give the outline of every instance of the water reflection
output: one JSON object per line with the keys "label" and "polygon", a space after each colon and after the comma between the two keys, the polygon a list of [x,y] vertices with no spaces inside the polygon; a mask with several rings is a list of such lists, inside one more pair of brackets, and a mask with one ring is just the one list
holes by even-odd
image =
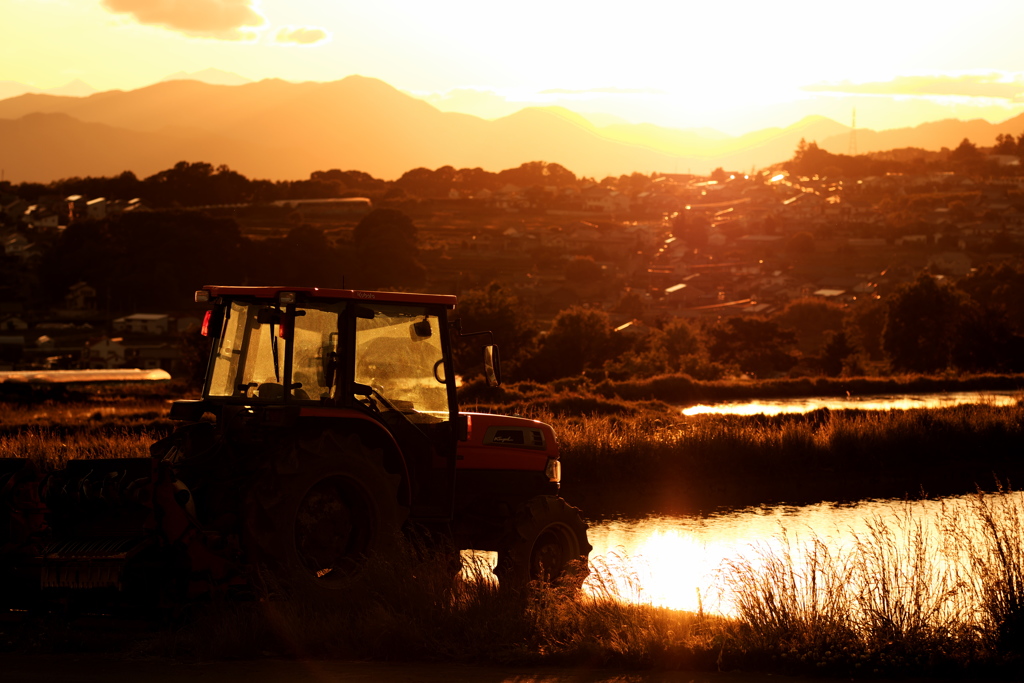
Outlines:
{"label": "water reflection", "polygon": [[760,414],[773,415],[784,413],[804,413],[819,409],[840,410],[846,409],[879,410],[947,407],[968,404],[984,404],[998,406],[1013,406],[1024,397],[1020,391],[989,391],[985,392],[954,392],[934,394],[871,395],[838,397],[818,397],[721,402],[708,405],[702,404],[689,407],[682,410],[683,415],[716,414],[754,415]]}
{"label": "water reflection", "polygon": [[894,530],[908,529],[908,519],[921,526],[934,546],[942,545],[938,526],[941,510],[964,509],[968,503],[966,496],[945,499],[907,502],[897,500],[865,501],[854,504],[823,503],[803,506],[765,506],[741,509],[700,517],[651,516],[637,519],[615,519],[592,522],[588,536],[595,549],[591,555],[594,571],[588,588],[593,594],[610,589],[624,599],[676,609],[733,615],[730,598],[722,589],[721,574],[729,562],[741,557],[753,562],[766,555],[802,557],[802,549],[814,541],[823,543],[832,554],[846,553],[877,530],[879,522]]}

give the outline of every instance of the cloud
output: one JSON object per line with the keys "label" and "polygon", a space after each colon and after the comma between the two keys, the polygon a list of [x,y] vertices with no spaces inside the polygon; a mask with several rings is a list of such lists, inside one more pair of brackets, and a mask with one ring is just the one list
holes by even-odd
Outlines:
{"label": "cloud", "polygon": [[244,40],[252,37],[252,30],[265,26],[265,17],[255,8],[256,0],[101,0],[101,5],[111,12],[131,15],[139,24],[157,26],[188,35],[225,40]]}
{"label": "cloud", "polygon": [[330,35],[323,29],[316,27],[292,27],[290,26],[280,29],[276,36],[276,42],[281,43],[290,43],[302,45],[310,45],[324,42],[330,39]]}
{"label": "cloud", "polygon": [[601,94],[630,95],[642,94],[647,95],[653,94],[656,95],[664,94],[665,91],[653,89],[633,89],[610,86],[595,88],[578,90],[568,89],[550,89],[539,92],[543,95],[578,95]]}
{"label": "cloud", "polygon": [[1024,83],[1018,75],[1010,78],[1002,74],[973,74],[969,75],[909,76],[898,77],[888,81],[857,83],[846,81],[831,84],[825,83],[804,86],[802,90],[814,92],[828,92],[850,94],[932,96],[953,96],[987,98],[1014,100],[1024,96]]}

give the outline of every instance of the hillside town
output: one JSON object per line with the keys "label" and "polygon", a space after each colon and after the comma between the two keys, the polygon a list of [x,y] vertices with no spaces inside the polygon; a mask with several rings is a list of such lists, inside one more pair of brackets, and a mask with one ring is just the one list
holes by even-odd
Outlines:
{"label": "hillside town", "polygon": [[[128,215],[155,215],[170,211],[233,220],[242,237],[257,243],[302,233],[338,250],[357,241],[357,225],[373,212],[386,209],[407,215],[415,229],[414,259],[421,277],[373,285],[460,295],[497,284],[528,309],[543,329],[563,310],[578,306],[603,311],[616,334],[637,334],[679,318],[696,322],[739,316],[771,317],[797,301],[819,300],[842,308],[879,300],[924,272],[941,282],[1007,264],[1019,270],[1024,252],[1024,180],[1018,155],[974,153],[969,166],[954,167],[909,162],[896,171],[852,177],[834,165],[811,174],[800,166],[820,150],[803,145],[791,162],[755,173],[716,171],[709,177],[675,174],[634,175],[598,180],[579,178],[557,164],[525,163],[511,179],[477,170],[417,169],[390,183],[355,172],[316,172],[304,187],[310,196],[219,202],[215,196],[199,207],[180,200],[169,205],[143,197],[58,194],[59,185],[27,187],[0,186],[0,232],[5,258],[0,305],[0,368],[163,368],[174,374],[184,373],[190,351],[181,339],[197,329],[202,311],[188,302],[192,290],[172,294],[178,305],[160,307],[116,295],[106,283],[79,278],[46,298],[31,277],[50,249],[77,226],[123,220]],[[245,273],[249,284],[339,285],[304,277],[303,281],[277,282],[281,272]],[[232,172],[203,165],[208,180]],[[371,289],[352,275],[345,285]],[[192,171],[198,166],[181,163],[173,170]]]}

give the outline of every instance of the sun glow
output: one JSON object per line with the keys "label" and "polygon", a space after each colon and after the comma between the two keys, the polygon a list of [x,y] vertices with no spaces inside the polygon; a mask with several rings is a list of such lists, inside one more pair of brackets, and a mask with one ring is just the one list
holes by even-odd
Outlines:
{"label": "sun glow", "polygon": [[681,128],[702,126],[733,133],[792,123],[813,112],[844,122],[854,102],[863,127],[892,127],[925,116],[935,119],[951,107],[962,117],[1008,118],[1022,110],[1021,45],[1013,31],[1024,19],[1024,4],[1008,2],[975,2],[969,15],[939,7],[923,13],[917,5],[865,0],[853,11],[840,4],[828,9],[811,0],[792,0],[782,11],[777,4],[740,0],[729,5],[640,0],[623,13],[575,0],[557,3],[523,0],[511,12],[507,5],[451,0],[426,5],[390,0],[359,4],[324,3],[311,0],[169,0],[158,7],[135,0],[86,2],[0,0],[4,21],[0,28],[0,79],[51,89],[79,77],[98,89],[132,89],[153,83],[171,74],[217,68],[254,80],[333,81],[354,73],[379,78],[398,88],[446,99],[445,93],[463,93],[448,104],[470,114],[504,115],[522,106],[563,106],[586,115]]}

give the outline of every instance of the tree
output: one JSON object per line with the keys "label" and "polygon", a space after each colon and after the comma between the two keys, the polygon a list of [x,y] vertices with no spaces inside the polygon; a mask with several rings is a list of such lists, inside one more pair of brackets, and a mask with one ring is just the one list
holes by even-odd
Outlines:
{"label": "tree", "polygon": [[524,368],[531,378],[541,381],[548,381],[559,378],[580,375],[584,370],[601,368],[605,361],[614,355],[611,333],[612,329],[607,314],[601,310],[579,306],[575,306],[561,311],[556,315],[551,328],[541,339],[537,354],[530,360],[528,368]]}
{"label": "tree", "polygon": [[119,311],[166,310],[178,308],[188,301],[189,293],[206,284],[221,282],[245,282],[263,270],[252,243],[244,237],[234,219],[214,218],[199,212],[154,211],[128,213],[102,221],[81,221],[69,225],[43,259],[39,268],[41,281],[46,285],[50,301],[60,301],[69,286],[79,281],[85,281],[98,289],[98,300]]}
{"label": "tree", "polygon": [[884,359],[884,352],[882,348],[882,332],[884,328],[887,308],[883,302],[874,298],[868,298],[857,301],[847,312],[845,330],[849,339],[856,345],[863,349],[871,360],[880,361]]}
{"label": "tree", "polygon": [[392,287],[419,287],[426,281],[426,270],[418,260],[417,230],[411,219],[399,209],[376,209],[365,216],[355,227],[353,237],[358,266],[355,273],[355,278],[361,288],[370,289]]}
{"label": "tree", "polygon": [[522,187],[538,186],[543,187],[551,186],[560,187],[574,187],[578,185],[578,180],[574,174],[558,164],[539,161],[531,161],[523,164],[516,168],[500,171],[497,175],[498,184],[510,184]]}
{"label": "tree", "polygon": [[799,348],[805,353],[812,353],[818,350],[824,342],[827,332],[841,331],[846,310],[841,305],[818,298],[807,298],[793,300],[780,312],[771,318],[783,328],[792,330],[795,334]]}
{"label": "tree", "polygon": [[[532,312],[508,289],[497,283],[492,283],[485,288],[471,290],[460,295],[455,314],[461,321],[463,332],[492,331],[494,343],[499,344],[506,367],[513,371],[520,360],[528,355],[537,332]],[[479,337],[459,340],[456,336],[455,354],[456,362],[460,372],[465,372],[480,365],[482,360],[480,348],[483,343]]]}
{"label": "tree", "polygon": [[914,282],[899,286],[888,298],[885,325],[882,336],[883,348],[893,368],[900,371],[923,372],[934,372],[949,367],[963,309],[967,302],[967,296],[962,292],[939,282],[927,273],[921,273]]}
{"label": "tree", "polygon": [[713,361],[735,365],[743,372],[759,377],[768,377],[786,372],[796,364],[797,360],[793,350],[797,339],[791,331],[782,329],[776,322],[760,318],[730,317],[719,321],[707,330],[709,356]]}
{"label": "tree", "polygon": [[966,138],[964,138],[957,148],[950,152],[949,159],[952,163],[959,166],[968,167],[972,166],[982,160],[982,154],[976,145]]}
{"label": "tree", "polygon": [[659,343],[669,357],[670,363],[678,368],[680,358],[686,356],[698,353],[701,347],[699,338],[686,320],[682,318],[674,318],[661,329],[663,334],[659,339]]}
{"label": "tree", "polygon": [[1024,331],[1024,266],[1015,266],[1005,263],[997,266],[990,264],[972,272],[957,282],[957,286],[968,293],[973,299],[985,307],[1000,311],[1007,319],[1012,328],[1018,331]]}
{"label": "tree", "polygon": [[857,350],[849,341],[846,332],[839,330],[826,332],[825,342],[821,348],[820,360],[823,371],[829,376],[838,376],[842,373],[845,360]]}
{"label": "tree", "polygon": [[959,329],[954,341],[951,356],[954,365],[963,370],[975,372],[1020,372],[1024,367],[1024,338],[1012,331],[1005,314],[998,310],[984,307],[976,302],[970,300],[962,309]]}
{"label": "tree", "polygon": [[992,150],[996,154],[1013,155],[1018,154],[1018,144],[1013,135],[1011,134],[1000,134],[996,136],[996,143]]}

